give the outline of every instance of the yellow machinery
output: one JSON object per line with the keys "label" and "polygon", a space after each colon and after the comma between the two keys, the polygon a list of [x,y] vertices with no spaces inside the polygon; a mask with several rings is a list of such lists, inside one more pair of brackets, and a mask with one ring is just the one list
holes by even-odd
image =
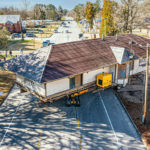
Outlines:
{"label": "yellow machinery", "polygon": [[[96,83],[97,87],[100,87],[100,89],[106,88],[112,85],[112,74],[108,73],[104,73],[97,75]],[[85,93],[95,90],[96,89],[87,89],[89,88],[85,89],[81,91],[73,93],[67,98],[67,103],[66,101],[67,106],[71,106],[73,104],[77,106],[80,106],[80,100],[79,96]]]}
{"label": "yellow machinery", "polygon": [[103,73],[98,75],[97,76],[97,86],[100,87],[104,88],[109,86],[112,85],[112,74],[108,73]]}

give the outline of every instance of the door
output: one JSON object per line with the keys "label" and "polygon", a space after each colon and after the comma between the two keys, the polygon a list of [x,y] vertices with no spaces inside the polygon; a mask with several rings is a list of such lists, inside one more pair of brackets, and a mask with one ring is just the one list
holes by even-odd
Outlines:
{"label": "door", "polygon": [[82,75],[79,75],[75,76],[75,87],[80,87],[82,84]]}
{"label": "door", "polygon": [[82,73],[81,75],[77,75],[72,78],[70,78],[70,89],[77,88],[81,86],[82,84]]}
{"label": "door", "polygon": [[75,87],[75,77],[71,78],[70,79],[70,89],[76,88]]}
{"label": "door", "polygon": [[125,79],[126,77],[126,68],[127,68],[126,64],[119,64],[118,67],[118,79]]}

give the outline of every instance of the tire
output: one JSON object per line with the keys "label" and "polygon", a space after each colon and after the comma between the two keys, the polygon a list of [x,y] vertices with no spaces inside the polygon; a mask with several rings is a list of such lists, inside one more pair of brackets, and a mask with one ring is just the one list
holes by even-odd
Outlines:
{"label": "tire", "polygon": [[67,107],[71,106],[71,99],[72,98],[68,97],[66,99],[66,106],[69,106]]}
{"label": "tire", "polygon": [[80,105],[80,99],[78,95],[76,98],[76,106],[79,107]]}

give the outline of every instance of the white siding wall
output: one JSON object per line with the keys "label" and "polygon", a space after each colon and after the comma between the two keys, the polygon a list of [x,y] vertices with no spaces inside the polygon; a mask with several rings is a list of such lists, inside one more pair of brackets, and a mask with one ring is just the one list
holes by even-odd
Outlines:
{"label": "white siding wall", "polygon": [[112,73],[112,71],[115,76],[115,65],[112,66],[108,67],[107,67],[100,69],[88,72],[83,74],[83,84],[86,84],[91,82],[96,81],[96,76],[101,73],[103,72]]}
{"label": "white siding wall", "polygon": [[139,73],[143,71],[145,71],[145,66],[139,66],[139,60],[135,60],[134,63],[134,69],[130,71],[130,75],[133,75]]}
{"label": "white siding wall", "polygon": [[45,91],[44,84],[36,83],[38,82],[31,81],[27,79],[26,79],[23,77],[19,75],[16,76],[16,81],[21,84],[25,87],[29,88],[31,90],[43,96],[45,96]]}
{"label": "white siding wall", "polygon": [[66,90],[68,90],[70,85],[68,84],[70,84],[69,79],[70,78],[64,78],[66,79],[62,79],[47,83],[46,86],[47,91],[45,92],[47,92],[47,96],[49,96],[57,93],[62,92]]}
{"label": "white siding wall", "polygon": [[117,85],[118,84],[123,84],[121,85],[126,86],[127,82],[128,84],[128,79],[118,79]]}
{"label": "white siding wall", "polygon": [[24,84],[24,77],[20,76],[21,75],[16,75],[16,80],[17,82],[22,84],[23,86]]}

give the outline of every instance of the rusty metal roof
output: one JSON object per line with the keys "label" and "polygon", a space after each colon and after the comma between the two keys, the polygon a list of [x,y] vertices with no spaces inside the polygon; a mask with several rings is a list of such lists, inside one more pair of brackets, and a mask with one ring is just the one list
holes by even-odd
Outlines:
{"label": "rusty metal roof", "polygon": [[[118,37],[116,41],[114,36],[107,37],[103,40],[99,38],[97,39],[93,39],[81,41],[72,42],[54,45],[52,46],[49,55],[50,56],[44,57],[48,59],[44,62],[45,66],[41,67],[45,70],[37,72],[39,78],[37,80],[35,76],[36,72],[34,71],[33,75],[30,72],[30,75],[26,75],[26,77],[32,80],[43,83],[43,82],[47,82],[61,78],[78,74],[96,69],[118,63],[115,56],[112,51],[111,47],[120,47],[124,48],[131,53],[133,53],[137,57],[141,57],[145,56],[146,52],[146,48],[140,47],[142,46],[146,46],[147,42],[148,43],[150,44],[150,39],[147,39],[136,35],[128,34],[121,34],[123,35],[118,35]],[[22,69],[19,67],[19,63],[22,64],[21,60],[29,62],[25,64],[32,66],[32,64],[29,59],[25,59],[28,57],[19,56],[21,57],[19,62],[15,63],[16,62],[12,60],[10,66],[14,66],[15,70],[14,71],[11,69],[12,72],[15,72],[19,74],[23,75],[21,72]],[[41,61],[39,55],[37,58],[39,61],[38,65]],[[27,67],[27,66],[23,69],[28,68],[33,68],[33,67]],[[41,52],[42,53],[44,53],[44,47]],[[39,68],[37,67],[39,66],[34,66],[34,69],[35,70],[36,67]],[[20,68],[21,69],[16,69],[16,68]],[[131,42],[132,40],[132,44],[130,44]],[[47,53],[44,54],[48,55]],[[27,54],[30,55],[31,57],[31,54]],[[27,71],[26,74],[28,74]],[[40,72],[41,74],[38,73]]]}
{"label": "rusty metal roof", "polygon": [[[47,82],[51,80],[55,80],[66,76],[69,76],[98,68],[105,66],[109,66],[109,65],[117,63],[116,58],[113,53],[110,47],[115,46],[122,47],[126,49],[138,57],[139,57],[145,56],[145,53],[146,49],[139,46],[139,45],[146,46],[147,43],[150,43],[150,39],[147,39],[136,35],[130,34],[124,34],[118,36],[117,40],[116,41],[114,36],[108,37],[107,37],[103,40],[99,38],[100,39],[94,39],[82,41],[66,43],[64,44],[53,45],[52,51],[50,56],[47,62],[45,70],[43,74],[42,82]],[[132,47],[131,44],[131,40],[132,42]]]}

